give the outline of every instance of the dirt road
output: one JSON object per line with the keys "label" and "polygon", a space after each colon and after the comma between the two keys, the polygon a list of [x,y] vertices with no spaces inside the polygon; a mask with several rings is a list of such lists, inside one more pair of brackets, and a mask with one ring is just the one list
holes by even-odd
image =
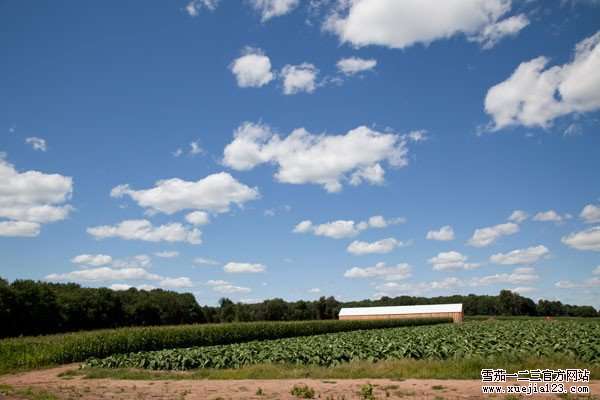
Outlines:
{"label": "dirt road", "polygon": [[[359,393],[365,384],[370,383],[373,387],[373,399],[482,399],[495,397],[481,394],[481,382],[476,380],[421,380],[411,379],[399,381],[381,379],[321,380],[302,379],[298,380],[158,380],[154,381],[140,380],[86,379],[79,376],[67,379],[58,376],[60,373],[77,368],[77,364],[57,368],[34,371],[0,377],[0,384],[9,385],[16,390],[27,388],[47,391],[62,399],[178,399],[182,400],[275,399],[298,399],[290,393],[293,387],[306,385],[314,390],[316,399],[331,400],[344,400],[361,399]],[[592,394],[600,394],[600,380],[590,384]],[[13,399],[24,398],[14,395],[4,396],[0,395],[0,399]],[[532,398],[544,398],[539,395]],[[550,396],[545,398],[559,398]],[[578,397],[567,397],[574,399]]]}

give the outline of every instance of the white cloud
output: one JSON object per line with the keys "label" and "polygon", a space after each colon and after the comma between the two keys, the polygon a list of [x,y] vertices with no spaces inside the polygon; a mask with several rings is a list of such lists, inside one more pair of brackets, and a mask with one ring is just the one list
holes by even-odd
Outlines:
{"label": "white cloud", "polygon": [[221,0],[192,0],[185,6],[185,11],[192,17],[198,16],[201,9],[205,8],[213,12],[217,7],[220,1]]}
{"label": "white cloud", "polygon": [[576,44],[573,60],[569,63],[546,68],[549,61],[547,57],[538,57],[529,61],[521,63],[509,78],[489,89],[485,99],[485,110],[492,117],[494,124],[491,130],[498,130],[511,125],[537,126],[545,128],[551,125],[553,120],[558,117],[574,113],[582,113],[600,110],[600,76],[597,72],[600,68],[600,32]]}
{"label": "white cloud", "polygon": [[428,139],[426,130],[415,130],[417,131],[413,131],[409,132],[407,136],[410,141],[415,142],[420,142],[425,141]]}
{"label": "white cloud", "polygon": [[298,65],[285,65],[280,74],[283,81],[283,92],[287,95],[291,95],[303,92],[312,93],[316,88],[316,79],[319,71],[313,64],[307,63],[303,63]]}
{"label": "white cloud", "polygon": [[600,275],[600,265],[598,266],[593,270],[592,274],[595,275]]}
{"label": "white cloud", "polygon": [[511,214],[508,219],[509,221],[517,223],[521,223],[528,219],[530,217],[529,216],[525,211],[521,210],[516,210],[511,213]]}
{"label": "white cloud", "polygon": [[590,279],[587,279],[584,281],[577,282],[579,281],[564,280],[556,282],[555,285],[556,287],[565,289],[584,288],[589,288],[600,287],[600,278],[594,278]]}
{"label": "white cloud", "polygon": [[167,288],[189,288],[194,286],[191,280],[187,277],[181,277],[177,278],[165,278],[160,280],[158,284],[162,287]]}
{"label": "white cloud", "polygon": [[454,239],[454,231],[452,227],[448,225],[446,225],[437,230],[438,231],[433,230],[428,232],[426,236],[426,239],[430,240],[445,241],[450,241]]}
{"label": "white cloud", "polygon": [[231,62],[230,69],[235,76],[239,87],[261,87],[271,82],[274,78],[274,74],[271,69],[271,63],[269,58],[261,49],[249,47],[246,47],[243,51],[243,55]]}
{"label": "white cloud", "polygon": [[25,141],[26,143],[31,145],[34,150],[44,151],[43,152],[47,151],[47,145],[46,141],[42,138],[36,137],[27,137]]}
{"label": "white cloud", "polygon": [[580,218],[584,220],[584,222],[589,223],[596,223],[600,222],[600,206],[592,204],[587,204],[582,210],[580,214]]}
{"label": "white cloud", "polygon": [[212,174],[195,182],[175,178],[157,181],[154,188],[143,190],[132,190],[129,185],[119,185],[111,190],[111,197],[119,198],[128,195],[140,206],[146,208],[151,212],[160,212],[169,214],[188,209],[210,211],[220,213],[227,212],[232,204],[242,206],[245,202],[259,198],[258,189],[249,187],[239,182],[228,173],[223,172]]}
{"label": "white cloud", "polygon": [[521,295],[525,295],[533,293],[537,291],[538,289],[534,287],[517,287],[509,289],[511,292],[520,294]]}
{"label": "white cloud", "polygon": [[511,251],[508,253],[498,253],[491,256],[490,261],[497,264],[508,265],[514,265],[518,264],[529,265],[533,264],[549,254],[549,249],[542,245],[538,245],[522,249],[518,249]]}
{"label": "white cloud", "polygon": [[407,264],[403,263],[388,267],[382,262],[378,262],[375,266],[363,268],[354,267],[345,271],[344,277],[349,278],[382,278],[389,281],[406,279],[411,276],[411,267]]}
{"label": "white cloud", "polygon": [[189,154],[192,155],[196,155],[204,153],[204,151],[202,147],[200,145],[199,141],[193,141],[191,142],[190,143],[190,149]]}
{"label": "white cloud", "polygon": [[374,59],[364,59],[356,57],[350,57],[341,59],[336,64],[339,71],[348,76],[357,74],[358,73],[374,69],[378,62]]}
{"label": "white cloud", "polygon": [[313,293],[316,294],[321,293],[321,289],[319,288],[312,288],[308,290],[309,293]]}
{"label": "white cloud", "polygon": [[440,281],[414,282],[399,283],[397,282],[387,282],[380,285],[376,286],[377,293],[373,296],[377,298],[384,296],[407,295],[407,294],[418,295],[422,295],[423,292],[427,292],[435,290],[446,290],[464,286],[465,284],[463,281],[455,277],[449,277]]}
{"label": "white cloud", "polygon": [[214,291],[224,294],[245,293],[251,292],[251,289],[247,287],[237,286],[223,280],[210,280],[205,283],[209,286],[211,286]]}
{"label": "white cloud", "polygon": [[392,167],[402,167],[408,165],[406,139],[402,135],[391,133],[381,133],[362,126],[354,129],[343,135],[314,135],[302,128],[294,130],[290,135],[282,139],[279,135],[273,133],[268,125],[245,122],[234,132],[234,140],[224,148],[224,164],[237,170],[249,170],[260,164],[273,163],[280,167],[274,177],[280,182],[294,184],[303,184],[310,183],[322,185],[328,192],[337,192],[341,190],[343,181],[347,181],[355,185],[364,182],[375,184],[382,184],[384,171],[381,164],[385,161]]}
{"label": "white cloud", "polygon": [[113,268],[143,268],[147,267],[151,265],[151,257],[145,254],[136,255],[136,256],[120,259],[114,260],[112,264]]}
{"label": "white cloud", "polygon": [[362,231],[371,228],[384,228],[390,225],[400,224],[405,222],[405,218],[398,218],[386,219],[382,216],[379,215],[370,217],[368,221],[356,222],[352,220],[338,220],[317,225],[315,225],[309,220],[302,221],[295,226],[293,230],[294,233],[312,233],[318,236],[324,236],[336,239],[346,238],[355,236]]}
{"label": "white cloud", "polygon": [[159,252],[155,252],[154,255],[161,258],[174,258],[179,256],[179,252],[177,251],[163,251]]}
{"label": "white cloud", "polygon": [[255,263],[248,263],[232,262],[228,262],[222,269],[227,273],[260,273],[265,272],[266,268],[263,264]]}
{"label": "white cloud", "polygon": [[536,213],[533,218],[534,221],[545,222],[562,222],[566,217],[562,216],[555,211],[553,210],[547,210],[549,211],[541,212]]}
{"label": "white cloud", "polygon": [[522,16],[512,17],[507,20],[499,21],[511,8],[511,0],[446,0],[442,1],[430,0],[401,1],[393,0],[366,0],[354,1],[338,0],[338,6],[325,22],[324,28],[336,34],[342,43],[349,43],[356,47],[379,45],[394,48],[405,48],[418,43],[427,44],[440,39],[447,39],[459,34],[464,34],[472,40],[480,41],[485,48],[493,46],[501,37],[515,34],[523,27],[524,21]]}
{"label": "white cloud", "polygon": [[477,34],[469,38],[469,40],[479,42],[484,49],[489,49],[495,46],[502,38],[509,36],[515,36],[530,23],[529,19],[523,14],[519,14],[505,19],[501,21],[488,25]]}
{"label": "white cloud", "polygon": [[142,268],[122,268],[122,269],[106,267],[100,267],[98,268],[78,270],[63,274],[50,274],[45,278],[49,280],[68,281],[102,281],[125,280],[160,280],[163,278],[156,274],[150,273]]}
{"label": "white cloud", "polygon": [[218,261],[206,258],[200,257],[196,257],[195,259],[194,257],[193,263],[199,265],[219,265],[220,263]]}
{"label": "white cloud", "polygon": [[81,265],[97,267],[112,264],[113,259],[110,255],[98,254],[94,255],[88,254],[82,254],[74,257],[71,260],[72,263]]}
{"label": "white cloud", "polygon": [[562,237],[561,241],[565,244],[569,246],[579,250],[583,250],[600,251],[600,226],[596,226],[582,231],[572,233],[566,236]]}
{"label": "white cloud", "polygon": [[38,235],[42,224],[62,220],[68,217],[72,207],[65,203],[71,198],[73,187],[72,178],[56,174],[47,174],[37,171],[18,172],[13,165],[4,160],[0,153],[0,218],[5,218],[11,221],[0,221],[0,235],[7,236],[33,237]]}
{"label": "white cloud", "polygon": [[468,244],[475,247],[484,247],[490,245],[503,236],[515,234],[519,231],[519,227],[516,223],[508,222],[510,223],[499,224],[494,226],[476,229],[472,237],[469,239]]}
{"label": "white cloud", "polygon": [[429,259],[428,262],[433,265],[433,269],[438,271],[451,270],[464,269],[468,270],[478,268],[480,264],[474,263],[466,263],[468,257],[456,251],[450,251],[448,252],[441,252],[436,256]]}
{"label": "white cloud", "polygon": [[519,285],[524,284],[529,284],[533,282],[538,281],[540,277],[537,274],[534,268],[515,268],[512,273],[505,273],[490,275],[472,279],[469,283],[470,286],[483,286],[503,284]]}
{"label": "white cloud", "polygon": [[254,9],[258,11],[261,15],[261,20],[264,22],[272,18],[284,15],[289,13],[298,6],[300,0],[250,0],[250,3]]}
{"label": "white cloud", "polygon": [[201,233],[198,229],[185,226],[179,223],[173,223],[157,226],[153,226],[151,222],[147,220],[125,220],[114,226],[107,225],[87,228],[88,233],[98,239],[102,239],[116,237],[127,240],[138,240],[154,242],[166,241],[169,242],[187,242],[191,244],[201,244]]}
{"label": "white cloud", "polygon": [[208,213],[203,211],[194,211],[190,213],[188,213],[185,217],[186,221],[191,224],[194,225],[199,226],[208,224],[210,222],[210,218]]}
{"label": "white cloud", "polygon": [[138,286],[134,286],[126,284],[120,283],[116,283],[111,285],[110,284],[109,288],[116,291],[122,291],[127,290],[131,288],[135,288],[138,290],[143,290],[150,291],[156,289],[156,287],[152,285],[144,284]]}
{"label": "white cloud", "polygon": [[387,238],[378,241],[372,242],[358,241],[354,241],[347,247],[347,251],[355,255],[376,254],[383,254],[388,253],[392,251],[396,248],[404,245],[404,243],[394,238]]}
{"label": "white cloud", "polygon": [[40,224],[34,222],[18,221],[0,221],[0,237],[34,237],[39,235],[40,231]]}
{"label": "white cloud", "polygon": [[183,154],[183,150],[180,148],[179,148],[173,152],[172,155],[175,157],[179,157]]}

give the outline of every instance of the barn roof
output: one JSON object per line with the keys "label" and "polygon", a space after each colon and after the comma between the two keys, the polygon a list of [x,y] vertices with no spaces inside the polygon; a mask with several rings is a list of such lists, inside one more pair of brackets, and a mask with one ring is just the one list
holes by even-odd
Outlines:
{"label": "barn roof", "polygon": [[367,307],[345,308],[341,308],[339,315],[342,316],[377,315],[387,315],[410,314],[435,313],[455,313],[462,312],[462,304],[458,303],[459,304],[446,304],[424,305],[400,306]]}

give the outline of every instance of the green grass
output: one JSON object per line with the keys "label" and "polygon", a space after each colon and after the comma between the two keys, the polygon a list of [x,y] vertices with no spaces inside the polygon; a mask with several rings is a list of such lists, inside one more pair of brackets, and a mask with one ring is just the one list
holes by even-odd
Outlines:
{"label": "green grass", "polygon": [[508,371],[545,368],[555,369],[564,368],[590,368],[592,379],[600,379],[600,366],[591,366],[587,363],[570,358],[556,357],[532,357],[520,359],[497,358],[491,359],[478,358],[451,360],[421,360],[407,359],[380,361],[375,363],[368,361],[355,361],[331,367],[312,366],[292,364],[261,364],[229,369],[202,369],[183,372],[142,370],[138,369],[119,369],[87,368],[72,370],[62,374],[65,378],[80,376],[89,379],[169,380],[187,380],[210,379],[228,380],[247,379],[317,379],[324,380],[347,379],[382,379],[403,380],[411,378],[420,379],[481,379],[480,372],[482,368],[502,368]]}
{"label": "green grass", "polygon": [[13,388],[12,386],[0,384],[0,398],[4,398],[4,396],[16,396],[19,398],[31,400],[58,400],[58,397],[46,391],[37,389],[29,388]]}
{"label": "green grass", "polygon": [[449,320],[389,320],[367,321],[339,321],[335,320],[319,321],[275,322],[259,322],[220,324],[205,324],[170,326],[125,328],[82,332],[34,337],[13,338],[0,340],[0,374],[82,361],[92,357],[105,357],[116,354],[196,346],[206,346],[246,342],[254,340],[263,340],[313,335],[332,332],[341,332],[362,329],[372,329],[397,326],[409,326],[423,324],[435,324],[450,321]]}

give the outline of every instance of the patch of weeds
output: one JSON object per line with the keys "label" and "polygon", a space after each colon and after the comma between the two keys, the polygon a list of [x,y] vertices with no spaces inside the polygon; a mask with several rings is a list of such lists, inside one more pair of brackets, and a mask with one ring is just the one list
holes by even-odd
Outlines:
{"label": "patch of weeds", "polygon": [[293,396],[300,398],[309,399],[313,399],[315,396],[315,390],[312,388],[306,385],[294,385],[290,392]]}
{"label": "patch of weeds", "polygon": [[263,396],[264,394],[264,393],[263,389],[259,387],[258,389],[257,389],[255,394],[258,396]]}
{"label": "patch of weeds", "polygon": [[322,383],[330,384],[334,384],[338,382],[331,380],[322,380]]}
{"label": "patch of weeds", "polygon": [[442,385],[433,385],[432,388],[434,390],[442,390],[447,389]]}
{"label": "patch of weeds", "polygon": [[415,391],[405,390],[399,390],[395,392],[394,391],[394,395],[401,398],[404,397],[410,397],[415,395]]}
{"label": "patch of weeds", "polygon": [[364,385],[361,388],[359,393],[360,399],[365,400],[375,400],[375,397],[373,392],[374,390],[374,386],[368,383]]}

